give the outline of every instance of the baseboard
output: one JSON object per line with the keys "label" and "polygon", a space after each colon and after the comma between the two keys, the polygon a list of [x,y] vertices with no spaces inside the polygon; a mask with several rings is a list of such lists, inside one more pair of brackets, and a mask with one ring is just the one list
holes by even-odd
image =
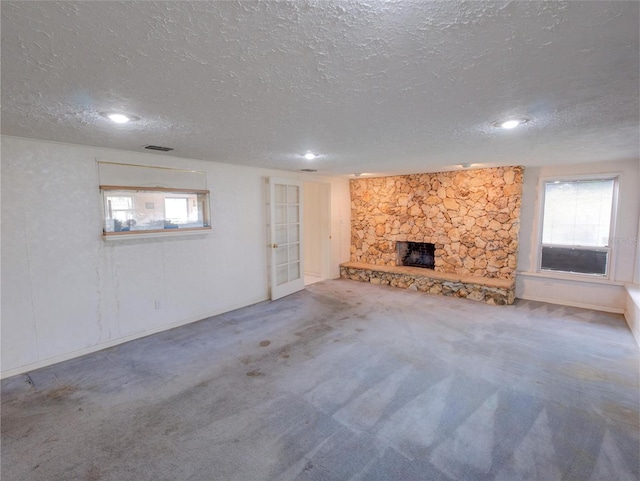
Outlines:
{"label": "baseboard", "polygon": [[564,306],[582,308],[600,311],[613,313],[620,314],[624,314],[625,310],[624,308],[609,307],[600,305],[595,305],[570,301],[551,299],[529,296],[517,296],[518,300],[519,299],[542,302],[558,305],[562,305]]}
{"label": "baseboard", "polygon": [[152,329],[132,334],[88,347],[35,362],[15,368],[0,372],[0,379],[3,379],[28,372],[96,352],[135,340],[205,319],[268,300],[267,296],[235,306],[214,311],[209,313],[168,324]]}

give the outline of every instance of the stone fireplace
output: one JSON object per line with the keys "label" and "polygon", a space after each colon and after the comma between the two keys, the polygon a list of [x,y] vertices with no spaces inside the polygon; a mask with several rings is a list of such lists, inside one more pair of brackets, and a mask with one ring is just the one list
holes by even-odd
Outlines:
{"label": "stone fireplace", "polygon": [[[450,296],[461,297],[491,304],[512,304],[515,298],[515,276],[518,246],[519,221],[523,176],[523,167],[500,167],[494,168],[376,178],[355,179],[350,182],[351,200],[351,260],[340,265],[341,277],[366,282]],[[426,267],[419,270],[405,265]]]}
{"label": "stone fireplace", "polygon": [[434,271],[482,278],[515,279],[523,168],[510,166],[494,168],[374,178],[361,178],[350,181],[352,217],[351,244],[351,262],[380,266],[397,266],[402,264],[398,243],[428,243],[433,245]]}

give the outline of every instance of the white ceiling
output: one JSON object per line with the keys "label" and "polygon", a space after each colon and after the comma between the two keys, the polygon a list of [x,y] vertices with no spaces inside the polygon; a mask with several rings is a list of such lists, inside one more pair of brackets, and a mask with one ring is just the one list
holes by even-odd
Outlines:
{"label": "white ceiling", "polygon": [[[448,169],[458,164],[529,165],[634,159],[639,158],[639,27],[639,2],[526,2],[322,1],[170,2],[2,2],[2,134],[136,151],[149,143],[173,147],[175,156],[289,170],[313,168],[325,174],[423,172]],[[510,116],[532,119],[521,129],[500,132],[491,123]],[[139,122],[116,126],[99,114],[116,110],[139,116]],[[322,154],[311,162],[302,157],[308,150]]]}

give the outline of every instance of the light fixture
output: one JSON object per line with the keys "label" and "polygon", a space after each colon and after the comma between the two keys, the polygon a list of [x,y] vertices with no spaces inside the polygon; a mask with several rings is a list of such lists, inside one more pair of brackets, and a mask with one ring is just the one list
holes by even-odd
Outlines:
{"label": "light fixture", "polygon": [[121,113],[111,112],[104,112],[100,114],[100,115],[110,120],[115,123],[122,124],[129,123],[127,122],[139,120],[139,118],[131,115],[126,115]]}
{"label": "light fixture", "polygon": [[305,159],[310,160],[314,160],[312,159],[316,158],[316,155],[310,152],[307,152],[304,156]]}
{"label": "light fixture", "polygon": [[116,123],[126,123],[130,121],[130,119],[128,116],[121,114],[113,113],[115,114],[109,114],[108,117],[110,120]]}
{"label": "light fixture", "polygon": [[460,164],[460,167],[464,169],[468,169],[473,165],[470,163],[462,163],[464,164]]}
{"label": "light fixture", "polygon": [[495,127],[504,129],[509,130],[515,128],[528,122],[529,120],[525,118],[518,118],[516,119],[511,119],[494,122],[493,125]]}

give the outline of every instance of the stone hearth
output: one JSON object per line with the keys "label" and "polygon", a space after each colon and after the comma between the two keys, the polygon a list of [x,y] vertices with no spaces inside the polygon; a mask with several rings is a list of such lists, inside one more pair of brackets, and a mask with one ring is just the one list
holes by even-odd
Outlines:
{"label": "stone hearth", "polygon": [[515,280],[488,278],[483,278],[475,276],[463,276],[447,273],[437,273],[431,270],[418,267],[400,266],[374,266],[367,264],[348,262],[340,265],[340,274],[342,278],[401,288],[423,292],[470,299],[494,305],[511,305],[515,299]]}

